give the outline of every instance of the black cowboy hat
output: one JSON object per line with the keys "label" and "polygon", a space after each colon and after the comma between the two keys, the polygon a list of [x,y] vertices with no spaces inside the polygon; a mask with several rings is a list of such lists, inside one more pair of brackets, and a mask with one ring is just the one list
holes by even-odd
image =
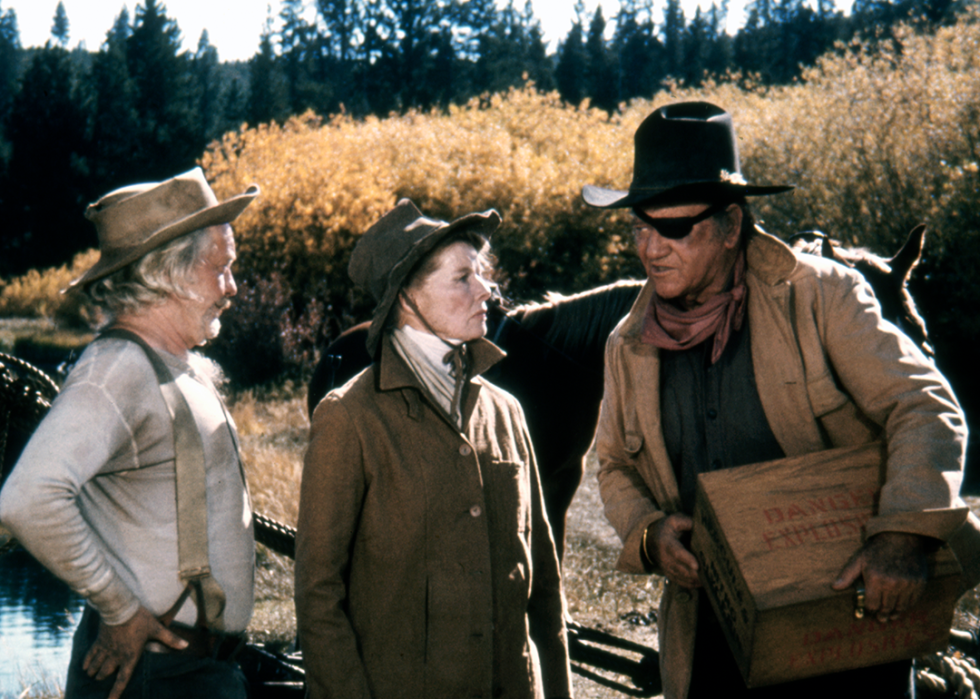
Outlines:
{"label": "black cowboy hat", "polygon": [[583,187],[582,194],[586,203],[597,208],[624,208],[654,201],[675,202],[687,199],[769,195],[791,190],[793,185],[767,186],[749,185],[741,174],[736,137],[731,115],[715,105],[705,102],[684,102],[658,108],[641,123],[634,136],[634,160],[633,179],[627,192],[588,185]]}
{"label": "black cowboy hat", "polygon": [[415,266],[443,240],[452,233],[466,229],[473,231],[488,240],[501,221],[499,214],[493,209],[463,216],[449,223],[424,216],[410,199],[401,199],[394,208],[368,229],[356,244],[349,263],[349,276],[357,286],[369,292],[378,303],[374,312],[366,343],[370,355],[374,357],[383,328],[401,289]]}

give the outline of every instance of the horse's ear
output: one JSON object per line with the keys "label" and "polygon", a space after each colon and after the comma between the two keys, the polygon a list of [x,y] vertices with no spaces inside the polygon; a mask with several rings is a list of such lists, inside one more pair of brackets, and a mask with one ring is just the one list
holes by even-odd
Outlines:
{"label": "horse's ear", "polygon": [[889,262],[893,274],[904,281],[908,279],[909,275],[920,259],[924,243],[924,237],[926,230],[926,224],[918,224],[910,233],[904,245]]}
{"label": "horse's ear", "polygon": [[850,267],[851,265],[844,257],[840,255],[836,247],[832,243],[830,237],[822,237],[821,252],[822,257],[830,259]]}

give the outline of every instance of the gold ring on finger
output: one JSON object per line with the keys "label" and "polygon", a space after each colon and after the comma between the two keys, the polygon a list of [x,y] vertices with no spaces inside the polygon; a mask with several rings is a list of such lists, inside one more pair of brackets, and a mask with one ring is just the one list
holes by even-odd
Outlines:
{"label": "gold ring on finger", "polygon": [[855,588],[855,596],[854,617],[859,620],[864,618],[865,612],[865,589],[862,585]]}

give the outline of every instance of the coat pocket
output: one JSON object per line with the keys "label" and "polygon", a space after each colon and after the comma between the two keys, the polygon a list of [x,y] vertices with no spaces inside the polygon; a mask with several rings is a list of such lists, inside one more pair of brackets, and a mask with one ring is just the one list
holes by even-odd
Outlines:
{"label": "coat pocket", "polygon": [[881,428],[860,411],[849,395],[839,389],[830,372],[826,372],[815,379],[807,382],[807,391],[814,415],[818,419],[829,446],[838,447],[862,444],[879,439]]}
{"label": "coat pocket", "polygon": [[629,406],[628,410],[624,416],[625,420],[623,438],[623,442],[624,450],[630,458],[636,458],[642,449],[644,441],[644,437],[639,422],[639,417],[633,406]]}
{"label": "coat pocket", "polygon": [[807,381],[806,387],[811,407],[815,416],[819,418],[839,408],[850,401],[850,397],[838,388],[837,384],[830,372],[825,372],[820,375]]}
{"label": "coat pocket", "polygon": [[635,458],[639,453],[642,448],[644,439],[642,433],[631,431],[627,431],[624,435],[624,449],[630,457]]}

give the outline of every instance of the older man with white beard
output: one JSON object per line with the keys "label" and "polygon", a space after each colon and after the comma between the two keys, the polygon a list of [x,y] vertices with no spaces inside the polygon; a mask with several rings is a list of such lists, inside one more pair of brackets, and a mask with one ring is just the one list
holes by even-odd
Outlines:
{"label": "older man with white beard", "polygon": [[105,328],[80,357],[57,399],[22,454],[0,496],[0,520],[36,558],[88,601],[75,637],[65,697],[246,697],[247,686],[233,658],[243,643],[253,604],[254,544],[251,510],[238,452],[237,434],[212,380],[213,366],[191,350],[218,336],[221,314],[237,291],[231,268],[237,254],[230,224],[258,194],[258,187],[219,203],[199,168],[162,182],[133,185],[109,193],[88,207],[85,215],[98,228],[100,261],[75,282],[109,318]]}

